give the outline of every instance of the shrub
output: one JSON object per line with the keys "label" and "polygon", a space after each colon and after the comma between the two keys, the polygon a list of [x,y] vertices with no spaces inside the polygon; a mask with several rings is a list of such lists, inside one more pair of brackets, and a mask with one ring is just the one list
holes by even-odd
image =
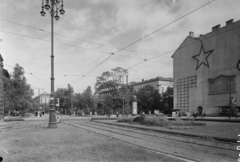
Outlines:
{"label": "shrub", "polygon": [[136,116],[124,116],[117,118],[117,121],[120,122],[127,122],[129,123],[134,122],[139,123],[144,125],[148,125],[157,126],[166,127],[170,129],[192,129],[194,125],[195,126],[204,126],[207,124],[205,123],[197,123],[192,120],[187,121],[183,121],[182,119],[177,117],[174,121],[169,121],[167,117],[165,116],[151,116],[143,115],[140,115]]}
{"label": "shrub", "polygon": [[117,122],[132,122],[132,118],[127,116],[122,116],[117,118]]}
{"label": "shrub", "polygon": [[140,116],[136,116],[135,119],[134,117],[132,121],[135,122],[139,123],[144,124],[146,116],[147,115],[138,115]]}
{"label": "shrub", "polygon": [[153,116],[149,117],[146,117],[144,123],[145,124],[153,125],[162,126],[167,126],[169,122],[167,118],[163,116]]}

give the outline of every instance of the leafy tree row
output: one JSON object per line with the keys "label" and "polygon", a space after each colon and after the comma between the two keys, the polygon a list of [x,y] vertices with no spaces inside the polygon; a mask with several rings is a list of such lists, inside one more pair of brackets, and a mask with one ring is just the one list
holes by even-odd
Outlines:
{"label": "leafy tree row", "polygon": [[33,110],[34,106],[33,95],[34,95],[33,90],[29,84],[28,85],[27,80],[23,73],[25,73],[23,67],[19,66],[21,65],[16,64],[15,66],[12,74],[10,74],[10,78],[3,77],[4,91],[4,112],[5,114],[9,112],[17,111],[21,114],[23,114],[28,111],[35,111]]}

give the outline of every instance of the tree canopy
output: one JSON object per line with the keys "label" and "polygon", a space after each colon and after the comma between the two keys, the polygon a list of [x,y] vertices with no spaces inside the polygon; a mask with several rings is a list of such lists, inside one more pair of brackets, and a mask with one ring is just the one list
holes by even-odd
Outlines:
{"label": "tree canopy", "polygon": [[124,84],[124,77],[128,75],[128,70],[124,69],[120,67],[117,67],[113,69],[112,68],[110,72],[108,71],[102,73],[102,75],[97,77],[97,81],[95,85],[95,90],[98,91],[105,88],[111,89],[113,92],[117,89],[120,84]]}
{"label": "tree canopy", "polygon": [[34,92],[33,94],[33,90],[31,87],[27,82],[27,80],[23,73],[25,73],[23,67],[19,66],[21,65],[16,64],[13,72],[11,75],[10,79],[6,78],[4,78],[4,101],[5,111],[14,111],[14,110],[18,111],[23,114],[30,109],[34,108],[33,107],[33,99],[32,99]]}

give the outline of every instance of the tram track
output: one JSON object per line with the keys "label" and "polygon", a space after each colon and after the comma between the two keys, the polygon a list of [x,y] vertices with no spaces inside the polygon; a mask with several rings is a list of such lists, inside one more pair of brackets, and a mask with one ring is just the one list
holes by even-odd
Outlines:
{"label": "tram track", "polygon": [[[94,124],[90,123],[89,124],[89,125],[85,123],[83,124],[81,121],[81,124],[86,125],[88,126],[93,126],[93,125],[97,128],[96,126],[105,127],[103,128],[108,128],[116,130],[132,132],[132,133],[136,133],[149,136],[154,137],[161,139],[174,140],[174,141],[191,143],[194,144],[202,146],[205,146],[213,148],[218,148],[228,150],[236,150],[234,149],[236,148],[232,147],[233,143],[225,142],[220,141],[220,142],[205,140],[207,139],[198,139],[194,137],[187,137],[187,138],[184,136],[170,135],[166,133],[161,133],[152,131],[150,132],[144,132],[140,129],[136,128],[136,129],[125,128],[117,125],[116,126],[112,126],[106,125],[108,124],[94,122]],[[76,121],[75,122],[76,124]]]}
{"label": "tram track", "polygon": [[[187,143],[187,142],[182,140],[182,141],[178,139],[176,140],[173,138],[168,138],[158,137],[141,132],[133,130],[127,129],[122,129],[106,126],[101,125],[94,123],[95,124],[88,122],[78,122],[74,121],[68,122],[70,121],[65,121],[64,123],[87,131],[100,134],[112,138],[140,147],[147,149],[150,149],[151,151],[158,152],[181,158],[188,159],[186,160],[196,161],[194,157],[195,156],[190,156],[190,158],[186,158],[185,156],[181,156],[184,154],[184,151],[189,152],[197,152],[201,156],[199,157],[206,156],[206,155],[214,159],[213,157],[217,156],[220,160],[211,160],[214,161],[221,161],[221,157],[223,157],[231,161],[234,159],[235,155],[233,155],[234,150],[225,149],[221,147],[215,148],[212,146],[195,143]],[[178,149],[172,147],[174,146],[180,146],[181,148],[182,149]],[[161,148],[162,145],[167,146],[165,149]],[[213,149],[216,151],[209,152],[209,150],[211,150]],[[230,155],[225,153],[228,152],[226,151],[231,152]],[[178,152],[177,155],[174,152]],[[169,152],[173,153],[169,154]],[[171,145],[168,144],[171,143]],[[111,130],[108,129],[113,129]]]}
{"label": "tram track", "polygon": [[99,135],[107,137],[111,139],[114,139],[127,144],[141,149],[146,150],[146,151],[155,153],[168,156],[174,158],[176,158],[182,160],[186,162],[199,162],[193,159],[190,159],[179,156],[174,155],[164,152],[155,150],[150,148],[139,146],[138,144],[127,142],[124,140],[120,140],[122,139],[115,138],[111,136],[104,134],[91,130],[84,128],[81,127],[67,122],[62,123],[65,124],[66,124],[73,127],[79,128],[83,130],[88,132],[89,133],[91,132]]}
{"label": "tram track", "polygon": [[40,123],[36,124],[37,123],[31,124],[28,122],[29,123],[18,124],[13,126],[1,127],[0,128],[0,134],[1,132],[12,131],[22,129],[26,129],[30,128],[44,124],[46,123],[42,123],[38,124]]}

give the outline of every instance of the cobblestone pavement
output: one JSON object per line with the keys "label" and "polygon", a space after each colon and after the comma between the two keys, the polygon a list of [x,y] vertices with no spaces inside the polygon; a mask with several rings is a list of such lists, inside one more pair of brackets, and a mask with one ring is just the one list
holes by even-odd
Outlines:
{"label": "cobblestone pavement", "polygon": [[113,138],[139,147],[148,149],[156,152],[168,154],[173,156],[182,158],[187,160],[187,159],[195,161],[208,162],[230,162],[237,161],[238,155],[236,148],[237,144],[235,143],[227,143],[215,141],[210,141],[188,137],[178,136],[167,134],[163,134],[154,132],[150,132],[141,130],[136,130],[129,128],[121,128],[117,126],[111,126],[94,122],[84,121],[86,122],[74,120],[64,121],[64,123],[75,127],[93,132]]}

